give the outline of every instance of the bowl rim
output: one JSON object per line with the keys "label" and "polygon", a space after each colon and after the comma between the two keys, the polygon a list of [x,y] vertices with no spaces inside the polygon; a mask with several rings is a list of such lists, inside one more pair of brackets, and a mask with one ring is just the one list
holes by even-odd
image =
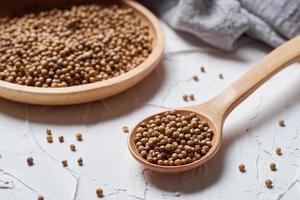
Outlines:
{"label": "bowl rim", "polygon": [[31,86],[18,85],[18,84],[0,80],[0,88],[11,90],[18,92],[33,94],[69,94],[80,93],[84,91],[90,91],[98,89],[105,88],[122,83],[137,76],[154,64],[158,59],[159,61],[161,57],[164,49],[164,40],[165,40],[162,28],[159,21],[154,14],[145,7],[138,3],[134,1],[128,0],[122,0],[121,2],[132,8],[147,21],[152,28],[154,40],[153,50],[152,51],[145,61],[140,64],[133,69],[127,72],[116,77],[111,78],[103,81],[81,85],[65,87],[57,88],[43,88]]}

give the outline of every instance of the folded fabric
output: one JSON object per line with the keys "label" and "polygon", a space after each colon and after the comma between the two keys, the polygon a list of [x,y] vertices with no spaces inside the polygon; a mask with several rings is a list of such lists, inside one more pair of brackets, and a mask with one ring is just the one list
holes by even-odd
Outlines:
{"label": "folded fabric", "polygon": [[195,35],[205,42],[215,47],[226,50],[233,50],[237,42],[242,35],[246,35],[264,42],[269,45],[275,47],[292,37],[300,33],[300,0],[166,0],[162,1],[148,0],[141,1],[155,10],[169,25],[175,29],[188,32]]}

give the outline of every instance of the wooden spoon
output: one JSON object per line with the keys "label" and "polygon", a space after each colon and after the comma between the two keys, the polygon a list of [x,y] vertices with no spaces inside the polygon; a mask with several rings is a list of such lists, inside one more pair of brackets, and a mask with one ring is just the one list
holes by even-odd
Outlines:
{"label": "wooden spoon", "polygon": [[[183,115],[187,115],[194,112],[202,120],[206,120],[214,132],[212,143],[212,147],[206,155],[197,161],[185,165],[177,166],[162,166],[150,163],[141,157],[136,147],[134,140],[137,128],[141,122],[134,128],[129,136],[128,145],[130,151],[134,158],[138,161],[145,167],[157,172],[170,173],[183,172],[200,166],[204,164],[216,154],[221,144],[223,124],[225,120],[232,110],[257,89],[261,85],[275,74],[290,64],[296,62],[300,57],[300,36],[298,36],[285,43],[271,52],[238,80],[233,83],[225,90],[210,100],[202,104],[194,106],[176,109],[175,111]],[[156,115],[164,114],[162,112],[145,118],[142,122],[147,122]]]}

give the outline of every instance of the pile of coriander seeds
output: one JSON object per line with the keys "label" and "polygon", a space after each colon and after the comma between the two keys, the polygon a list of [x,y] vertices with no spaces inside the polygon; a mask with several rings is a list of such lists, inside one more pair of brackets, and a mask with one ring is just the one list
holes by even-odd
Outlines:
{"label": "pile of coriander seeds", "polygon": [[132,8],[124,5],[113,3],[115,4],[95,4],[67,6],[62,8],[42,9],[31,11],[25,11],[15,15],[0,17],[0,79],[5,81],[22,85],[38,87],[65,87],[92,83],[109,79],[118,76],[131,70],[140,64],[148,57],[152,50],[152,39],[149,28],[142,21]]}
{"label": "pile of coriander seeds", "polygon": [[157,115],[148,121],[142,123],[136,128],[135,144],[138,151],[141,156],[150,163],[165,166],[176,166],[188,164],[197,161],[207,154],[212,146],[212,141],[214,134],[213,130],[209,126],[207,122],[198,118],[194,112],[187,115],[181,114],[176,111],[168,111],[160,115]]}

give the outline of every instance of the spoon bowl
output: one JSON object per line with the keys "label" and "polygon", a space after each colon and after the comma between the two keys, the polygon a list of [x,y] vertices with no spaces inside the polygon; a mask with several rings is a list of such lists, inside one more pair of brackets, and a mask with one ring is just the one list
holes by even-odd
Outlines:
{"label": "spoon bowl", "polygon": [[[142,122],[149,122],[149,120],[154,118],[154,115],[147,117],[135,126],[130,135],[129,134],[128,145],[129,149],[134,158],[145,167],[157,172],[168,173],[173,173],[187,171],[200,166],[204,164],[212,158],[217,152],[221,144],[223,124],[230,112],[252,93],[261,85],[275,74],[290,64],[299,60],[300,56],[300,36],[298,36],[285,43],[271,52],[266,56],[239,79],[231,84],[231,85],[222,92],[210,100],[202,104],[178,109],[174,109],[176,112],[186,116],[191,113],[195,113],[200,120],[206,121],[211,129],[213,129],[214,134],[212,140],[212,146],[206,154],[198,160],[188,164],[177,166],[163,166],[150,163],[140,155],[134,141],[137,133],[137,129]],[[155,115],[162,115],[165,112],[162,112]]]}
{"label": "spoon bowl", "polygon": [[174,110],[175,112],[185,116],[189,115],[191,113],[195,113],[198,118],[207,122],[210,128],[213,129],[214,135],[212,141],[212,146],[206,155],[204,156],[200,159],[191,163],[180,166],[164,166],[151,163],[147,162],[139,153],[137,148],[135,144],[135,140],[136,130],[140,125],[143,122],[148,122],[152,119],[153,119],[155,115],[163,115],[165,112],[156,113],[156,114],[148,117],[136,125],[132,131],[129,137],[128,142],[128,146],[133,157],[145,167],[150,169],[154,171],[165,173],[174,173],[181,172],[193,169],[198,167],[205,163],[208,160],[214,156],[218,149],[219,149],[221,140],[220,141],[221,136],[221,132],[220,131],[214,122],[206,116],[198,112],[195,112],[195,110],[187,108],[182,108],[184,109],[178,109]]}

